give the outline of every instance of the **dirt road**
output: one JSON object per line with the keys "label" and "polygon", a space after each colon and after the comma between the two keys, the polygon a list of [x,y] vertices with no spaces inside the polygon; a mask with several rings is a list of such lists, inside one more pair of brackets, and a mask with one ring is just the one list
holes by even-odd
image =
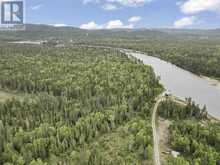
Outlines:
{"label": "dirt road", "polygon": [[161,165],[160,160],[160,156],[159,141],[159,137],[157,131],[156,121],[157,115],[158,105],[159,107],[160,101],[161,103],[164,99],[163,97],[159,96],[157,99],[157,101],[154,107],[152,117],[152,124],[153,136],[154,150],[153,155],[154,153],[154,164],[157,165]]}

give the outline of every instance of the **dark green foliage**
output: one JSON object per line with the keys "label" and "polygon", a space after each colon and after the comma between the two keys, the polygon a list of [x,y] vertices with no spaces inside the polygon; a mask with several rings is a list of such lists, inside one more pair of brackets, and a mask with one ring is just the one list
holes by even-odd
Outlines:
{"label": "dark green foliage", "polygon": [[184,165],[190,164],[195,165],[220,165],[220,123],[211,123],[207,118],[207,113],[204,106],[202,110],[191,101],[191,99],[187,99],[188,103],[186,106],[178,104],[168,100],[164,102],[160,105],[159,112],[161,116],[165,118],[171,119],[174,121],[169,128],[170,133],[169,138],[170,147],[174,150],[180,152],[182,157],[175,158],[169,157],[168,160],[168,164],[175,165],[173,164]]}
{"label": "dark green foliage", "polygon": [[183,121],[181,122],[177,122],[173,124],[170,128],[171,135],[170,138],[171,146],[176,150],[180,152],[191,162],[198,163],[196,164],[211,165],[216,165],[220,164],[220,137],[219,139],[220,131],[220,125],[218,124],[211,124],[207,126],[203,126],[200,124],[190,121]]}
{"label": "dark green foliage", "polygon": [[[199,33],[193,32],[191,34],[186,32],[181,32],[178,34],[175,32],[171,31],[167,34],[166,32],[161,34],[160,29],[159,32],[151,31],[158,35],[151,35],[151,33],[143,30],[143,37],[131,38],[125,39],[121,37],[120,39],[116,38],[108,38],[92,41],[83,41],[80,43],[86,44],[99,45],[124,48],[131,49],[147,53],[148,55],[157,57],[164,60],[172,63],[182,68],[194,73],[198,75],[203,75],[220,79],[220,48],[219,46],[220,42],[220,38],[219,33],[205,31]],[[130,36],[131,36],[135,33],[131,33]]]}
{"label": "dark green foliage", "polygon": [[167,165],[190,165],[190,163],[188,161],[181,157],[175,158],[174,158],[170,156],[167,161]]}
{"label": "dark green foliage", "polygon": [[184,105],[182,106],[177,103],[174,102],[168,99],[166,101],[162,102],[159,108],[159,114],[160,116],[165,118],[178,120],[180,119],[184,119],[193,118],[193,117],[197,119],[206,119],[207,117],[207,112],[205,107],[201,110],[199,106],[200,105],[195,105],[195,102],[192,102],[191,99],[187,99],[187,104],[185,107]]}
{"label": "dark green foliage", "polygon": [[220,29],[212,30],[192,30],[170,29],[137,29],[131,30],[127,29],[107,30],[98,30],[92,31],[69,27],[56,27],[45,25],[26,25],[26,31],[20,31],[8,32],[6,31],[0,32],[0,41],[27,40],[48,40],[50,46],[52,40],[53,41],[59,40],[63,42],[71,42],[75,44],[92,44],[128,48],[145,52],[150,55],[158,57],[199,75],[204,75],[220,79],[220,54],[219,56],[220,48]]}
{"label": "dark green foliage", "polygon": [[94,142],[87,146],[86,145],[86,150],[91,153],[88,158],[84,158],[84,161],[86,161],[90,164],[112,165],[119,164],[141,164],[142,160],[147,160],[152,163],[152,159],[151,134],[152,136],[151,125],[149,124],[149,120],[145,120],[140,117],[137,118],[132,120],[121,126],[114,131],[104,135],[98,138]]}
{"label": "dark green foliage", "polygon": [[[105,163],[117,165],[122,163],[131,164],[140,163],[145,160],[151,160],[152,152],[152,134],[150,124],[151,108],[154,102],[155,97],[162,91],[162,87],[159,82],[152,69],[134,60],[129,59],[127,56],[117,51],[103,50],[91,48],[75,48],[71,47],[57,48],[45,46],[24,46],[20,47],[7,45],[3,45],[0,51],[0,84],[3,89],[15,90],[26,94],[26,96],[19,98],[14,98],[0,104],[0,164],[9,163],[20,165],[27,164],[74,164],[101,165]],[[114,159],[114,152],[121,152],[118,157]],[[105,145],[110,146],[103,155]],[[115,141],[115,145],[110,145],[111,140]]]}

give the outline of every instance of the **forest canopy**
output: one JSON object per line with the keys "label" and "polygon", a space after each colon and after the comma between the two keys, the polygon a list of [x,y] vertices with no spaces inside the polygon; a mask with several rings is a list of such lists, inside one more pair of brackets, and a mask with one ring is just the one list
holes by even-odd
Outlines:
{"label": "forest canopy", "polygon": [[220,165],[220,126],[219,122],[214,122],[207,117],[207,113],[205,107],[201,109],[192,102],[191,99],[187,99],[188,103],[186,106],[180,105],[172,101],[168,100],[162,103],[159,108],[159,115],[164,118],[173,122],[169,127],[169,137],[168,144],[171,149],[180,153],[180,156],[176,158],[170,157],[172,156],[167,156],[167,160],[168,164],[173,165],[191,165],[189,164],[198,165]]}
{"label": "forest canopy", "polygon": [[144,161],[152,162],[152,132],[150,122],[151,109],[155,98],[163,89],[154,73],[152,68],[128,57],[116,50],[75,47],[68,47],[58,48],[46,46],[27,46],[3,45],[0,50],[0,82],[1,90],[14,91],[21,93],[23,97],[14,97],[4,102],[0,102],[0,164],[32,165],[39,164],[79,164],[100,165],[104,164],[108,165],[123,164],[140,164]]}

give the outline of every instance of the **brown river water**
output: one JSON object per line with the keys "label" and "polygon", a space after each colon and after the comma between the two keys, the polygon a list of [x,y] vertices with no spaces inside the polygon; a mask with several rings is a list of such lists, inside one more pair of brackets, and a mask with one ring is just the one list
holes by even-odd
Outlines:
{"label": "brown river water", "polygon": [[173,95],[183,99],[191,97],[194,101],[202,107],[206,105],[208,113],[214,117],[220,119],[220,91],[219,84],[217,85],[213,83],[214,82],[209,79],[200,77],[192,73],[178,67],[172,64],[155,57],[149,56],[145,54],[125,50],[126,54],[130,55],[142,61],[143,61],[144,64],[149,65],[153,68],[157,76],[160,76],[161,80],[161,82],[166,89],[166,90],[170,91]]}

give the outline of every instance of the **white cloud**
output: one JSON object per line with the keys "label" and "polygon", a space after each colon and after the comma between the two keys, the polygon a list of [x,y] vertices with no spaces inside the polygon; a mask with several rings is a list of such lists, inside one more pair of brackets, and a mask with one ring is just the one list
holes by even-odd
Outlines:
{"label": "white cloud", "polygon": [[112,20],[108,22],[106,26],[107,29],[114,29],[119,28],[123,28],[124,25],[123,24],[120,20]]}
{"label": "white cloud", "polygon": [[133,24],[125,25],[120,21],[122,20],[112,20],[108,22],[105,26],[106,29],[121,29],[125,28],[130,29],[134,28]]}
{"label": "white cloud", "polygon": [[134,28],[134,25],[132,24],[124,25],[122,21],[120,20],[111,20],[106,23],[101,25],[99,25],[93,21],[89,22],[85,24],[83,24],[79,27],[82,29],[94,30],[97,29],[121,29],[125,28],[130,29]]}
{"label": "white cloud", "polygon": [[65,24],[52,24],[52,26],[57,27],[65,27],[69,25]]}
{"label": "white cloud", "polygon": [[37,10],[41,8],[42,6],[43,8],[43,4],[39,4],[37,5],[29,7],[32,9],[30,10]]}
{"label": "white cloud", "polygon": [[155,0],[82,0],[83,2],[83,4],[93,3],[108,4],[117,5],[127,7],[135,7],[142,6]]}
{"label": "white cloud", "polygon": [[105,0],[113,3],[117,3],[123,6],[129,7],[133,7],[145,5],[145,4],[154,1],[152,0]]}
{"label": "white cloud", "polygon": [[86,4],[91,2],[95,3],[99,3],[101,1],[97,0],[83,0],[83,4]]}
{"label": "white cloud", "polygon": [[205,11],[220,11],[220,0],[187,0],[186,2],[181,4],[180,7],[181,11],[186,14],[193,14]]}
{"label": "white cloud", "polygon": [[132,23],[139,22],[142,18],[139,16],[134,16],[132,17],[128,20],[131,24]]}
{"label": "white cloud", "polygon": [[115,5],[111,4],[105,4],[101,7],[105,10],[112,11],[114,10],[117,10],[119,8]]}
{"label": "white cloud", "polygon": [[102,29],[102,25],[99,25],[97,24],[93,21],[89,22],[85,24],[83,24],[79,27],[82,29],[94,30],[97,29]]}
{"label": "white cloud", "polygon": [[182,28],[195,24],[197,21],[198,20],[197,17],[193,16],[189,17],[184,17],[174,22],[174,27],[177,28]]}

